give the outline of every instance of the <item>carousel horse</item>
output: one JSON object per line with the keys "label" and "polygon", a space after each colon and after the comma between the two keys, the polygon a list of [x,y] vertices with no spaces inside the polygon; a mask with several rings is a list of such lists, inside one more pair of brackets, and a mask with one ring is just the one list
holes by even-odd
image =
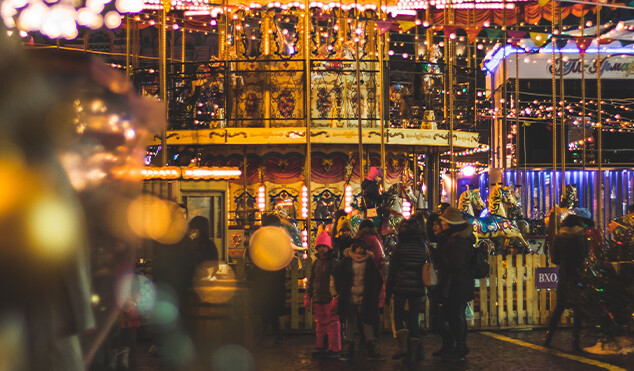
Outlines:
{"label": "carousel horse", "polygon": [[555,232],[566,217],[573,214],[572,209],[577,206],[578,202],[577,189],[572,185],[566,185],[562,193],[560,203],[552,208],[546,216],[544,220],[546,226],[547,242],[546,248],[551,247],[556,234]]}
{"label": "carousel horse", "polygon": [[387,253],[395,246],[397,241],[396,232],[399,223],[404,220],[403,211],[403,201],[406,200],[410,203],[411,207],[415,207],[417,199],[413,190],[407,183],[394,183],[384,194],[384,200],[380,208],[382,212],[379,231],[383,238],[384,247]]}
{"label": "carousel horse", "polygon": [[[477,238],[486,241],[490,249],[492,239],[501,238],[505,240],[517,239],[526,249],[530,245],[524,238],[517,225],[508,218],[504,205],[504,193],[502,187],[496,185],[491,191],[489,201],[490,214],[484,217],[477,217],[469,213],[469,211],[473,212],[473,205],[481,208],[484,203],[480,196],[479,190],[468,190],[461,194],[459,207],[463,212],[466,219],[474,225],[474,231]],[[513,201],[509,197],[508,201]]]}

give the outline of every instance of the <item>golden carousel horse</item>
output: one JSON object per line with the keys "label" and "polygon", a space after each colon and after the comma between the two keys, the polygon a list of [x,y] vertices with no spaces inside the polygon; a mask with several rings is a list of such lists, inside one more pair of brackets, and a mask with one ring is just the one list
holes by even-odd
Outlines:
{"label": "golden carousel horse", "polygon": [[546,216],[544,220],[545,224],[547,227],[547,248],[551,246],[556,234],[555,231],[561,224],[564,219],[569,215],[573,214],[572,210],[578,203],[577,189],[572,185],[566,185],[562,193],[560,203],[552,208]]}
{"label": "golden carousel horse", "polygon": [[496,185],[491,190],[489,200],[489,208],[490,214],[484,217],[477,217],[473,215],[474,205],[478,208],[482,208],[484,202],[480,196],[479,189],[473,190],[468,190],[462,193],[459,200],[459,208],[463,213],[466,219],[474,225],[474,231],[478,239],[488,240],[489,246],[492,239],[500,238],[506,240],[516,239],[526,248],[530,247],[528,243],[524,238],[516,223],[509,219],[503,202],[513,202],[513,198],[506,195],[502,186]]}

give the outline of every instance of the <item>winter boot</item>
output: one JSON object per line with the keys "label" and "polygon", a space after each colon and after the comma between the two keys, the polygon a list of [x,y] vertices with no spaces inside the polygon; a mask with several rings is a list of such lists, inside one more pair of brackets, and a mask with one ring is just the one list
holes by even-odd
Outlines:
{"label": "winter boot", "polygon": [[396,339],[398,350],[392,355],[392,359],[399,359],[403,357],[406,353],[407,351],[407,341],[409,333],[409,330],[405,329],[401,329],[396,332]]}
{"label": "winter boot", "polygon": [[453,346],[453,340],[452,340],[445,336],[443,336],[443,340],[442,347],[437,351],[433,353],[432,352],[432,356],[437,357],[442,357],[452,353],[454,347]]}
{"label": "winter boot", "polygon": [[420,343],[420,339],[416,338],[410,338],[408,339],[407,348],[407,352],[406,356],[403,360],[403,364],[404,363],[408,365],[412,365],[415,364],[416,360],[416,355],[419,343]]}
{"label": "winter boot", "polygon": [[458,360],[462,361],[466,359],[464,358],[469,354],[470,350],[466,345],[466,343],[458,343],[456,346],[456,353]]}
{"label": "winter boot", "polygon": [[366,343],[366,349],[367,353],[366,354],[367,358],[371,360],[385,360],[385,357],[381,354],[379,352],[378,345],[376,341],[377,340],[371,340]]}
{"label": "winter boot", "polygon": [[549,329],[547,331],[543,341],[543,346],[546,347],[550,347],[550,345],[554,335],[554,330]]}
{"label": "winter boot", "polygon": [[349,361],[353,359],[354,357],[354,342],[352,341],[346,341],[344,344],[343,350],[339,357],[340,360],[345,361]]}

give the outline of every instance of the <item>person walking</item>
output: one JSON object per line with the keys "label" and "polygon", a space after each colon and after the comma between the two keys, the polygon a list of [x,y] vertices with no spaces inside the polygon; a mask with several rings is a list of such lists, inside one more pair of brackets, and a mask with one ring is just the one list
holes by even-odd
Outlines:
{"label": "person walking", "polygon": [[424,230],[419,220],[411,219],[402,221],[398,229],[399,244],[392,250],[386,285],[386,302],[390,301],[390,297],[394,295],[394,324],[398,349],[392,358],[396,359],[406,356],[403,360],[405,364],[412,364],[424,358],[422,351],[418,349],[420,344],[421,336],[419,322],[419,315],[421,302],[426,295],[426,290],[422,281],[422,267],[428,260],[426,245],[424,238]]}
{"label": "person walking", "polygon": [[476,241],[472,224],[465,220],[459,209],[449,206],[440,217],[442,231],[437,237],[439,249],[438,253],[439,285],[443,317],[444,321],[441,328],[443,342],[441,350],[437,353],[445,360],[464,360],[469,351],[466,343],[467,329],[465,310],[468,302],[474,298],[475,284],[471,269],[471,260],[473,253],[473,247]]}
{"label": "person walking", "polygon": [[354,335],[358,317],[362,323],[362,331],[366,338],[367,358],[375,360],[381,360],[385,358],[380,354],[373,325],[379,320],[379,294],[383,281],[381,276],[373,261],[372,253],[368,251],[362,239],[353,239],[350,247],[344,251],[344,257],[337,266],[335,272],[335,286],[339,296],[337,311],[344,322],[344,351],[339,359],[348,361],[354,357]]}
{"label": "person walking", "polygon": [[341,328],[339,318],[337,314],[337,294],[334,285],[334,270],[337,262],[335,256],[335,252],[332,248],[331,237],[327,231],[322,231],[318,236],[315,243],[317,252],[316,259],[311,268],[311,273],[307,283],[306,293],[304,297],[304,302],[306,310],[310,311],[312,306],[315,318],[315,324],[316,342],[314,346],[316,350],[312,356],[316,358],[334,358],[338,357],[341,350]]}
{"label": "person walking", "polygon": [[579,287],[582,278],[578,272],[590,250],[585,228],[594,226],[593,220],[574,214],[566,217],[563,221],[558,233],[554,239],[550,253],[552,263],[559,265],[559,278],[557,288],[557,303],[549,321],[548,329],[544,341],[544,346],[549,347],[562,314],[566,308],[572,308],[574,315],[573,336],[572,349],[577,352],[581,351],[579,340],[581,323],[581,314],[574,304],[574,298],[580,294]]}
{"label": "person walking", "polygon": [[[252,299],[254,307],[261,318],[261,327],[260,340],[264,338],[268,327],[272,328],[276,344],[283,344],[283,339],[281,332],[279,317],[285,312],[286,290],[286,268],[273,271],[265,270],[252,263],[247,272],[247,279],[252,282]],[[261,226],[273,226],[282,227],[282,223],[279,217],[274,214],[263,214]]]}

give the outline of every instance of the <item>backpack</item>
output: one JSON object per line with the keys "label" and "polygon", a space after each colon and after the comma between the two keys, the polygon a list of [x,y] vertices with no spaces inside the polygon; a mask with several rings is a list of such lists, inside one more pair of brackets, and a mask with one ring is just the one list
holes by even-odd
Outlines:
{"label": "backpack", "polygon": [[489,261],[488,263],[489,253],[487,244],[479,243],[474,247],[471,260],[471,264],[472,276],[476,279],[481,279],[487,277],[489,273]]}

